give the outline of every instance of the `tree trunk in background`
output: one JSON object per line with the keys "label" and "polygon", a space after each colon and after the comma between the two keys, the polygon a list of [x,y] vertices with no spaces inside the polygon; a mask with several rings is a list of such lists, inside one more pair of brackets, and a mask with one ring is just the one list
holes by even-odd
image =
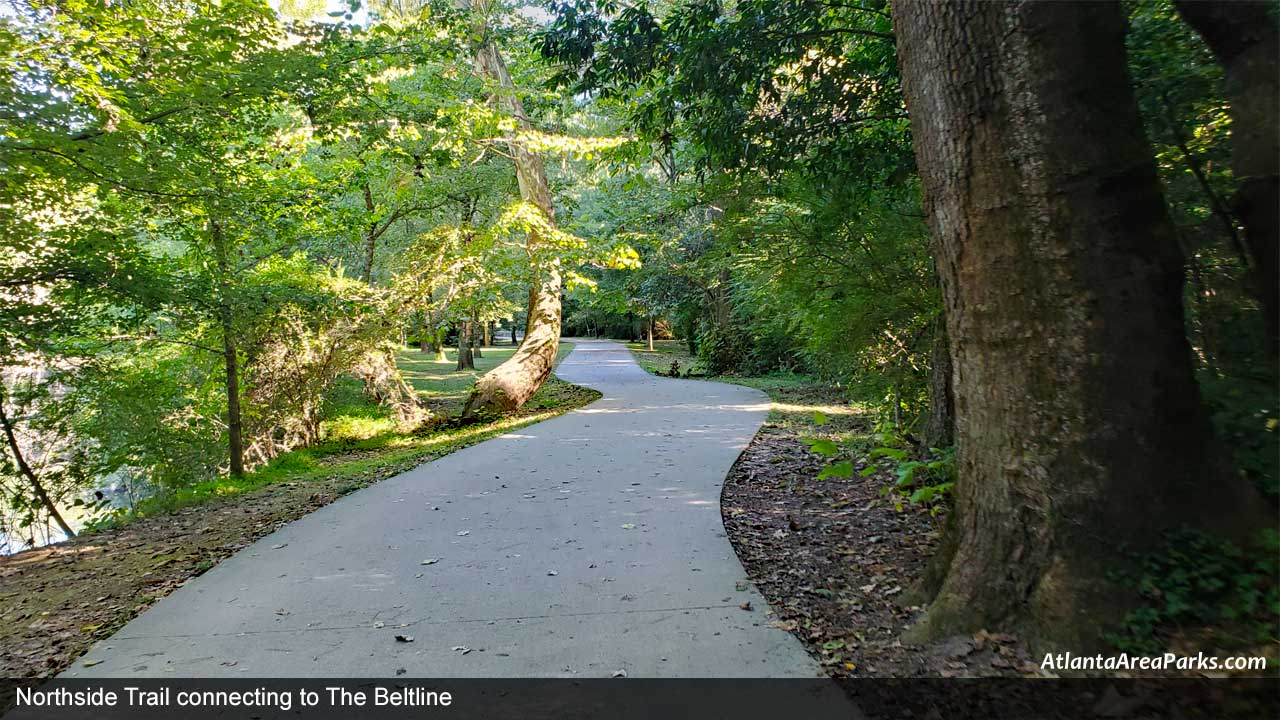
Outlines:
{"label": "tree trunk in background", "polygon": [[902,76],[943,293],[953,369],[958,472],[952,558],[917,638],[983,629],[1016,629],[1039,648],[1096,649],[1135,599],[1135,591],[1109,579],[1118,547],[1150,548],[1165,528],[1206,519],[1226,521],[1228,510],[1249,514],[1248,487],[1209,474],[1211,430],[1192,372],[1182,304],[1183,265],[1126,72],[1124,18],[1118,3],[966,2],[899,2],[892,5]]}
{"label": "tree trunk in background", "polygon": [[1237,0],[1212,2],[1181,0],[1175,2],[1181,16],[1200,34],[1224,69],[1225,93],[1231,118],[1232,171],[1239,184],[1232,208],[1243,224],[1245,244],[1250,255],[1250,290],[1258,300],[1263,313],[1271,355],[1278,350],[1280,287],[1280,135],[1280,31],[1272,2]]}
{"label": "tree trunk in background", "polygon": [[377,239],[379,234],[378,229],[378,224],[372,219],[375,207],[367,180],[362,186],[364,203],[370,218],[364,241],[364,263],[360,279],[367,284],[371,283],[372,269],[374,259]]}
{"label": "tree trunk in background", "polygon": [[953,371],[944,317],[935,322],[933,342],[931,350],[929,384],[929,413],[924,431],[926,448],[946,448],[954,443],[954,396],[952,375]]}
{"label": "tree trunk in background", "polygon": [[[527,247],[538,274],[531,288],[528,309],[528,325],[524,341],[511,357],[479,379],[463,411],[463,418],[473,418],[483,413],[503,413],[518,409],[534,394],[550,374],[557,354],[561,323],[561,274],[557,263],[539,260],[543,242],[536,232],[530,232]],[[475,67],[496,86],[496,102],[516,120],[519,129],[527,131],[532,128],[497,46],[492,40],[486,40],[476,54]],[[517,142],[511,149],[522,198],[539,209],[551,225],[555,225],[555,213],[541,157]],[[463,0],[465,7],[474,6],[484,10],[483,3],[473,3]],[[480,26],[481,35],[488,30]]]}
{"label": "tree trunk in background", "polygon": [[477,328],[481,327],[482,323],[477,319],[477,315],[473,313],[472,319],[468,325],[469,329],[471,350],[474,358],[483,358],[482,350],[481,333],[477,332]]}
{"label": "tree trunk in background", "polygon": [[240,401],[238,350],[235,340],[234,314],[231,302],[231,272],[229,251],[219,223],[210,223],[211,237],[219,272],[218,312],[222,333],[222,350],[225,372],[224,377],[227,402],[227,420],[229,463],[230,475],[239,477],[244,474],[244,454],[242,417]]}
{"label": "tree trunk in background", "polygon": [[445,350],[446,330],[443,328],[438,328],[434,330],[435,361],[447,361],[447,354]]}
{"label": "tree trunk in background", "polygon": [[654,317],[650,315],[647,322],[647,349],[650,351],[654,351]]}
{"label": "tree trunk in background", "polygon": [[3,430],[9,447],[19,472],[30,482],[38,499],[53,520],[68,538],[76,537],[76,533],[64,519],[38,477],[28,464],[18,442],[13,425],[4,409],[5,395],[0,391],[0,426]]}
{"label": "tree trunk in background", "polygon": [[470,321],[463,321],[459,324],[458,335],[458,354],[456,370],[460,371],[466,369],[475,369],[472,349],[471,330],[471,325]]}
{"label": "tree trunk in background", "polygon": [[492,346],[492,328],[493,324],[492,321],[486,321],[483,325],[483,335],[482,346]]}
{"label": "tree trunk in background", "polygon": [[431,354],[435,360],[440,360],[443,352],[442,345],[434,331],[424,330],[422,342],[422,352]]}

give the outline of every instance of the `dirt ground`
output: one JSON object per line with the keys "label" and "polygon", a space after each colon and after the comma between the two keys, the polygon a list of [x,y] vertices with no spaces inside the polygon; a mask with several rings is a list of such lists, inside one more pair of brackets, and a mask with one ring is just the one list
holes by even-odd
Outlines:
{"label": "dirt ground", "polygon": [[891,478],[883,472],[867,477],[816,479],[823,461],[798,440],[804,428],[784,421],[766,425],[734,466],[723,491],[722,510],[728,534],[751,577],[776,611],[775,624],[795,634],[835,678],[883,677],[990,677],[1036,675],[1040,670],[1017,640],[1009,635],[981,633],[924,646],[904,644],[902,634],[922,613],[911,599],[939,539],[942,520],[923,508],[906,506],[900,511],[880,494]]}

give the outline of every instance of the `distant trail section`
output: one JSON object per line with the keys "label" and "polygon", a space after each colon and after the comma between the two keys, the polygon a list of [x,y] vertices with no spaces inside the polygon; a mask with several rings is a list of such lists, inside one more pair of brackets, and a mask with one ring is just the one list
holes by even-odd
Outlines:
{"label": "distant trail section", "polygon": [[731,466],[767,416],[770,401],[757,390],[723,383],[657,378],[640,370],[625,347],[610,341],[575,340],[576,347],[556,371],[566,381],[598,389],[604,398],[584,408],[465,449],[349,495],[269,535],[180,588],[80,658],[62,677],[611,677],[818,677],[822,670],[792,635],[772,625],[765,601],[750,583],[725,534],[719,507],[720,488]]}

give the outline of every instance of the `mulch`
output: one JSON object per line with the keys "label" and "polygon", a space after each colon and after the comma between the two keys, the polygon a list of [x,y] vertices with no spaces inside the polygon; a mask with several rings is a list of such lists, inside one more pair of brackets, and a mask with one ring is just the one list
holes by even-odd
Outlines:
{"label": "mulch", "polygon": [[839,678],[1021,676],[1039,671],[1015,636],[982,632],[921,646],[904,643],[902,633],[920,617],[924,608],[914,603],[928,560],[938,546],[943,517],[932,515],[928,509],[906,505],[900,509],[882,493],[893,479],[882,471],[867,477],[816,479],[824,462],[799,441],[799,431],[790,425],[768,423],[733,467],[722,492],[722,511],[727,532],[748,574],[772,606],[774,624],[793,633],[832,676]]}

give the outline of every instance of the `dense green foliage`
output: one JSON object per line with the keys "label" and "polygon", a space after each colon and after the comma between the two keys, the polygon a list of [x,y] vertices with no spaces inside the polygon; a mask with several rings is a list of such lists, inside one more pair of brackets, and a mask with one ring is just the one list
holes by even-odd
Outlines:
{"label": "dense green foliage", "polygon": [[[429,424],[443,411],[415,391],[407,344],[434,360],[447,340],[466,342],[461,326],[520,330],[531,286],[552,267],[565,278],[564,334],[679,340],[689,350],[671,365],[676,374],[803,378],[833,386],[872,414],[865,440],[845,446],[815,437],[810,448],[831,461],[823,477],[892,472],[891,502],[944,512],[957,474],[954,451],[933,421],[948,414],[945,320],[897,60],[897,44],[886,0],[676,0],[672,1],[552,0],[540,8],[438,1],[379,0],[334,13],[322,2],[9,0],[0,4],[0,413],[6,433],[0,464],[0,530],[19,541],[56,539],[57,508],[77,510],[78,523],[112,512],[110,491],[175,498],[212,494],[222,481],[255,484],[345,442],[364,450]],[[1274,499],[1280,488],[1280,418],[1275,359],[1258,311],[1241,220],[1232,206],[1231,121],[1222,67],[1167,0],[1126,1],[1129,72],[1185,262],[1186,334],[1225,461]],[[1142,588],[1165,605],[1136,610],[1121,646],[1150,652],[1163,625],[1224,620],[1228,607],[1254,621],[1275,609],[1251,555],[1214,540],[1183,538],[1186,554],[1152,558]],[[522,198],[512,162],[518,148],[545,155],[556,221]],[[533,129],[501,111],[501,89],[472,65],[486,42],[501,48]]]}
{"label": "dense green foliage", "polygon": [[[540,90],[547,71],[527,46],[528,22],[505,7],[490,8],[488,38],[472,37],[473,16],[450,3],[378,2],[326,17],[323,4],[230,0],[211,3],[18,0],[0,11],[0,169],[0,245],[0,407],[15,439],[5,443],[0,479],[6,506],[0,525],[17,539],[44,538],[54,506],[103,509],[123,495],[169,492],[263,465],[284,452],[314,445],[351,424],[357,403],[334,401],[357,382],[368,403],[380,404],[407,431],[426,419],[429,411],[396,369],[396,350],[408,337],[441,340],[459,320],[514,320],[539,263],[634,265],[626,243],[600,242],[556,231],[533,257],[522,239],[547,223],[520,200],[508,151],[519,142],[561,159],[558,187],[568,187],[591,153],[621,141],[590,136],[597,126],[566,99]],[[546,130],[513,136],[513,121],[487,102],[494,89],[471,68],[475,46],[490,38],[502,45],[529,110]]]}
{"label": "dense green foliage", "polygon": [[[562,68],[556,80],[622,115],[640,139],[620,154],[613,175],[583,196],[575,218],[592,233],[642,232],[648,249],[640,272],[602,275],[600,293],[575,295],[567,321],[574,331],[641,338],[647,315],[657,315],[660,333],[686,338],[709,374],[809,372],[848,389],[851,399],[875,401],[898,435],[910,439],[922,434],[932,347],[941,312],[893,53],[894,41],[886,4],[764,1],[729,3],[703,1],[623,5],[607,2],[556,2],[556,20],[543,36],[542,51]],[[1168,1],[1131,2],[1130,68],[1187,264],[1188,333],[1215,421],[1243,472],[1274,494],[1277,480],[1275,366],[1255,304],[1245,286],[1247,263],[1228,200],[1233,191],[1222,69]]]}
{"label": "dense green foliage", "polygon": [[[1269,531],[1248,553],[1235,544],[1194,531],[1185,530],[1168,535],[1166,549],[1143,558],[1141,575],[1136,581],[1144,603],[1127,614],[1123,631],[1113,636],[1110,641],[1119,649],[1136,654],[1156,654],[1168,647],[1169,639],[1161,634],[1170,628],[1196,631],[1207,626],[1214,628],[1212,641],[1216,644],[1236,647],[1266,644],[1274,639],[1276,617],[1280,615],[1280,567],[1277,563],[1280,541],[1274,531]],[[1179,637],[1177,641],[1195,643],[1197,638]]]}

